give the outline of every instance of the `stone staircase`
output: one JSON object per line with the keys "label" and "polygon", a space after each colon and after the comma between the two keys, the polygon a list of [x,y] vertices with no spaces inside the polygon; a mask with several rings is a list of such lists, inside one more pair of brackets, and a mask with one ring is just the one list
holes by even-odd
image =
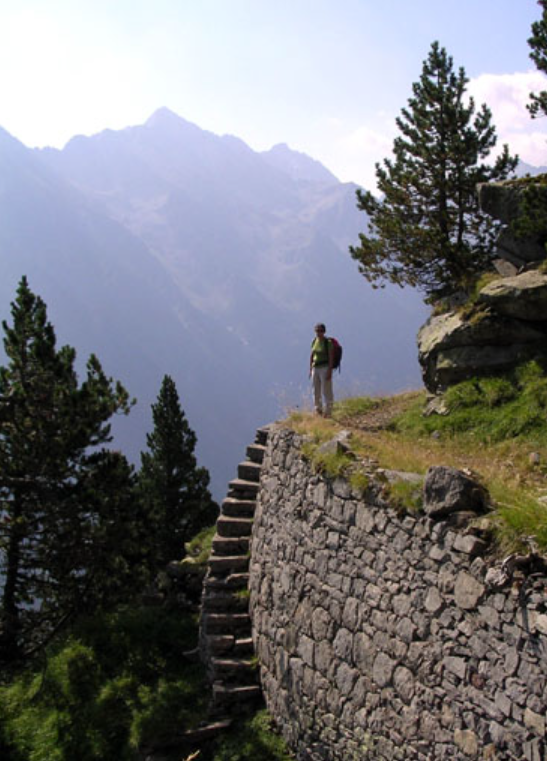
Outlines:
{"label": "stone staircase", "polygon": [[247,459],[238,466],[237,478],[230,482],[227,495],[222,504],[213,541],[208,570],[204,583],[202,601],[200,643],[202,657],[207,665],[212,688],[211,716],[228,716],[252,705],[261,698],[257,667],[254,661],[250,618],[248,610],[248,588],[251,532],[259,487],[261,468],[268,436],[268,428],[259,428],[254,442],[246,450]]}

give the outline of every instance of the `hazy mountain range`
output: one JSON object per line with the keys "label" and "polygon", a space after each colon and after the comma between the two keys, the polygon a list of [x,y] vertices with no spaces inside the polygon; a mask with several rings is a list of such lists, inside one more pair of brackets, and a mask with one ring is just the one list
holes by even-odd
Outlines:
{"label": "hazy mountain range", "polygon": [[341,183],[320,163],[281,144],[259,154],[237,138],[209,133],[162,108],[143,125],[72,139],[63,150],[31,150],[0,129],[0,318],[7,318],[19,278],[27,274],[31,288],[45,299],[59,342],[74,345],[82,362],[95,351],[108,374],[121,380],[139,403],[128,418],[116,421],[116,445],[136,462],[151,428],[150,404],[155,400],[165,372],[175,379],[188,420],[198,435],[200,463],[210,468],[216,497],[221,497],[256,427],[282,415],[286,406],[303,405],[308,397],[308,357],[314,322],[323,321],[344,346],[343,373],[334,380],[337,393],[388,392],[421,385],[414,338],[427,313],[418,294],[407,289],[372,290],[360,275],[347,250],[367,224],[364,214],[355,208],[355,184]]}

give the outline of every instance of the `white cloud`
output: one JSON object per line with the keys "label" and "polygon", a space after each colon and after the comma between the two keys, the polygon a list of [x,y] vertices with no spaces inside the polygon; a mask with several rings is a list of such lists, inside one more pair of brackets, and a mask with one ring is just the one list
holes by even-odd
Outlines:
{"label": "white cloud", "polygon": [[508,143],[511,153],[518,153],[522,161],[537,166],[547,165],[547,117],[532,120],[526,107],[529,102],[530,92],[537,92],[547,89],[547,80],[544,75],[537,71],[531,71],[500,75],[484,74],[470,81],[469,92],[474,98],[478,107],[485,102],[491,110],[498,137],[498,146]]}
{"label": "white cloud", "polygon": [[346,124],[338,119],[329,119],[318,132],[326,131],[320,144],[314,146],[314,154],[341,180],[346,182],[353,181],[372,191],[376,186],[375,165],[391,155],[393,142],[396,131],[394,119],[385,114],[376,114],[367,125],[354,126]]}

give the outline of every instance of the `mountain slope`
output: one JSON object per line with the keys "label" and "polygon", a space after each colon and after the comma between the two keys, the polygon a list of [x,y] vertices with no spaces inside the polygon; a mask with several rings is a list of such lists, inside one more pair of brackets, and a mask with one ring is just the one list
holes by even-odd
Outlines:
{"label": "mountain slope", "polygon": [[150,429],[149,406],[157,394],[163,373],[170,372],[178,385],[183,406],[198,436],[200,461],[211,469],[217,496],[221,494],[256,426],[278,416],[284,404],[302,404],[307,391],[308,352],[314,323],[323,320],[344,345],[343,373],[335,382],[338,391],[388,392],[420,384],[414,336],[426,313],[417,294],[392,288],[375,292],[362,280],[346,249],[367,221],[355,206],[355,185],[342,183],[312,159],[282,146],[260,155],[233,136],[213,136],[163,108],[143,125],[72,139],[63,150],[30,151],[12,138],[0,145],[0,170],[12,166],[3,173],[0,255],[9,259],[9,275],[0,289],[3,316],[19,275],[28,274],[31,286],[47,301],[60,337],[76,346],[83,355],[95,350],[109,373],[118,376],[140,401],[135,411],[117,426],[119,446],[134,458],[144,446],[144,432]]}

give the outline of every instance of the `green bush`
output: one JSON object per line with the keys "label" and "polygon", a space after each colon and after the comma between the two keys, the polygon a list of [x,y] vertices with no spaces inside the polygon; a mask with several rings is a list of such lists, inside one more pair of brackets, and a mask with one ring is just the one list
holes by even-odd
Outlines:
{"label": "green bush", "polygon": [[251,718],[242,724],[236,727],[225,737],[218,742],[210,761],[292,761],[293,757],[288,751],[282,738],[272,731],[271,720],[267,712],[263,710],[258,712]]}
{"label": "green bush", "polygon": [[48,652],[42,669],[23,673],[9,685],[0,688],[0,714],[2,718],[2,741],[8,750],[5,756],[17,761],[131,761],[141,745],[197,725],[205,712],[207,697],[202,666],[193,659],[189,663],[182,655],[183,648],[196,645],[196,623],[179,612],[145,608],[136,610],[122,610],[83,622],[67,639]]}

